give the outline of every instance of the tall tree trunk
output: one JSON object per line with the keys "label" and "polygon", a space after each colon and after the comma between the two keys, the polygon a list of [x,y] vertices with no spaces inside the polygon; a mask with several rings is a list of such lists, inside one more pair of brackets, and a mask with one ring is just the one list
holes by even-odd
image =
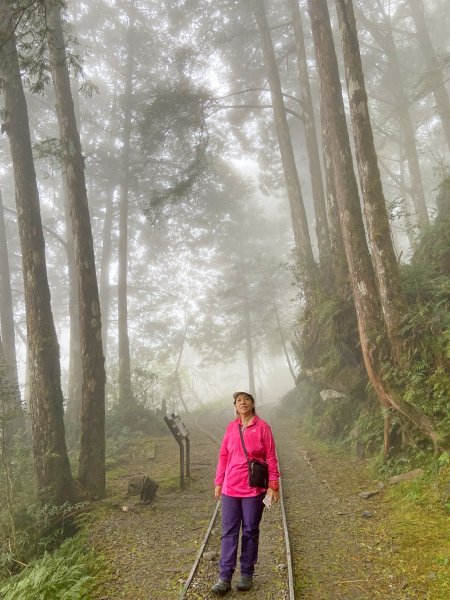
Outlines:
{"label": "tall tree trunk", "polygon": [[180,375],[179,376],[179,371],[182,357],[187,337],[188,325],[186,318],[185,326],[179,352],[175,370],[174,373],[174,377],[177,387],[179,398],[182,405],[186,413],[190,413],[184,399],[183,394]]}
{"label": "tall tree trunk", "polygon": [[254,367],[254,358],[252,334],[252,328],[251,315],[249,303],[248,288],[246,279],[245,278],[244,299],[244,322],[246,345],[246,352],[250,394],[251,393],[254,397],[256,393]]}
{"label": "tall tree trunk", "polygon": [[307,219],[289,130],[283,98],[280,79],[263,0],[253,0],[255,16],[260,31],[263,56],[271,94],[275,127],[277,135],[290,207],[295,243],[301,266],[304,271],[305,295],[312,288],[311,275],[315,274],[315,264],[313,256]]}
{"label": "tall tree trunk", "polygon": [[247,271],[245,259],[244,242],[243,244],[244,237],[243,233],[240,237],[239,247],[240,267],[242,280],[243,300],[243,328],[245,332],[246,352],[249,386],[249,390],[253,397],[256,393],[255,374],[255,364],[253,346],[253,336],[250,303],[249,287]]}
{"label": "tall tree trunk", "polygon": [[286,359],[290,373],[293,378],[294,382],[296,382],[297,378],[287,349],[284,336],[279,317],[276,301],[274,293],[273,294],[272,301],[278,329],[282,346]]}
{"label": "tall tree trunk", "polygon": [[353,166],[338,67],[327,4],[326,0],[308,0],[308,6],[311,22],[321,94],[321,114],[328,132],[331,145],[330,149],[338,203],[345,250],[349,267],[351,286],[356,310],[361,348],[367,373],[380,402],[385,409],[395,408],[413,422],[437,444],[438,437],[431,419],[403,400],[385,381],[385,365],[393,363],[388,340],[381,316],[381,308],[373,269],[366,241],[357,184]]}
{"label": "tall tree trunk", "polygon": [[0,317],[4,362],[7,377],[11,390],[10,396],[12,403],[11,409],[17,411],[18,418],[21,407],[21,402],[17,369],[17,360],[16,356],[14,315],[13,306],[9,262],[7,240],[2,197],[1,188],[0,191]]}
{"label": "tall tree trunk", "polygon": [[437,111],[440,117],[444,133],[448,148],[450,151],[450,100],[449,95],[446,89],[442,68],[435,52],[426,22],[422,0],[412,0],[408,3],[416,28],[416,33],[419,44],[424,57],[427,70],[427,78],[431,85],[435,99]]}
{"label": "tall tree trunk", "polygon": [[114,210],[114,200],[115,188],[111,188],[106,195],[106,202],[102,236],[102,251],[100,269],[100,302],[102,318],[102,343],[105,356],[107,358],[107,342],[109,318],[110,290],[111,291],[109,278],[110,274],[110,268],[112,253],[112,230]]}
{"label": "tall tree trunk", "polygon": [[360,10],[358,13],[371,34],[386,54],[390,73],[391,87],[395,102],[395,107],[401,129],[404,148],[408,166],[411,193],[419,226],[421,228],[429,224],[429,217],[426,204],[420,167],[417,150],[415,132],[409,108],[409,101],[404,89],[401,68],[389,19],[380,3],[377,3],[381,10],[385,26],[383,31],[376,25],[364,17]]}
{"label": "tall tree trunk", "polygon": [[375,271],[384,319],[391,346],[398,363],[402,364],[403,352],[403,342],[399,333],[401,321],[407,310],[406,299],[401,284],[397,259],[392,242],[390,227],[373,138],[358,39],[352,0],[335,0],[340,29],[345,68],[347,86],[359,174],[364,204],[366,222],[373,266]]}
{"label": "tall tree trunk", "polygon": [[332,266],[337,296],[345,302],[352,301],[352,296],[349,290],[350,283],[350,279],[339,216],[339,208],[337,204],[336,192],[330,148],[331,148],[330,136],[325,126],[324,118],[322,121],[322,133],[324,164],[326,191],[327,215],[329,228],[331,252],[332,254]]}
{"label": "tall tree trunk", "polygon": [[82,399],[82,375],[79,309],[76,262],[74,241],[71,223],[69,199],[65,173],[63,168],[62,172],[64,211],[65,215],[66,231],[66,249],[68,269],[69,289],[69,307],[70,329],[69,360],[68,393],[66,415],[66,421],[70,426],[69,434],[71,440],[79,436]]}
{"label": "tall tree trunk", "polygon": [[292,16],[296,45],[297,64],[299,73],[300,91],[306,145],[309,162],[309,167],[316,225],[315,226],[321,268],[329,271],[331,251],[324,190],[314,113],[311,92],[306,55],[303,27],[298,0],[289,0]]}
{"label": "tall tree trunk", "polygon": [[50,64],[55,93],[64,165],[66,175],[76,259],[79,299],[81,356],[83,377],[80,451],[78,476],[81,483],[95,496],[102,498],[105,494],[105,374],[101,335],[101,320],[92,233],[87,199],[84,166],[79,133],[77,127],[71,90],[60,11],[62,6],[52,0],[46,0],[47,36]]}
{"label": "tall tree trunk", "polygon": [[4,127],[9,137],[13,164],[16,193],[16,201],[23,270],[27,327],[28,357],[30,368],[30,403],[35,471],[38,494],[42,502],[58,505],[74,499],[74,488],[66,449],[63,413],[63,397],[61,388],[59,348],[51,309],[45,257],[45,245],[40,214],[39,197],[33,160],[27,108],[20,73],[14,31],[15,24],[12,18],[7,0],[0,0],[0,76],[5,103],[5,118]]}
{"label": "tall tree trunk", "polygon": [[134,57],[134,27],[133,18],[129,16],[129,26],[127,34],[128,40],[128,51],[124,99],[125,104],[122,142],[123,146],[121,160],[122,174],[119,215],[119,257],[118,280],[118,322],[119,344],[119,403],[122,408],[127,408],[133,401],[133,396],[131,382],[131,371],[128,329],[127,284],[128,266],[128,221],[129,199],[130,167],[130,149],[132,118],[132,104]]}

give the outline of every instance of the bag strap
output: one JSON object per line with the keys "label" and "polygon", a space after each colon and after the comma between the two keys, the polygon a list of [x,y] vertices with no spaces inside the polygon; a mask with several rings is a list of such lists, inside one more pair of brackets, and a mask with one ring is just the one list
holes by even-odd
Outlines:
{"label": "bag strap", "polygon": [[247,450],[245,445],[244,440],[241,424],[238,424],[241,441],[242,445],[247,461],[248,463],[249,461],[249,459]]}

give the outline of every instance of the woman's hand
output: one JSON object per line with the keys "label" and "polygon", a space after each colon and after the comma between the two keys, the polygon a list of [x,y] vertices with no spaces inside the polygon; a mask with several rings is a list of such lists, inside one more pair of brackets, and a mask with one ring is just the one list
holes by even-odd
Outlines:
{"label": "woman's hand", "polygon": [[271,499],[271,503],[275,503],[279,501],[279,490],[275,490],[271,488],[268,488],[267,492],[269,495]]}
{"label": "woman's hand", "polygon": [[214,492],[214,496],[217,500],[218,499],[221,497],[222,491],[222,486],[220,485],[216,485],[215,488]]}

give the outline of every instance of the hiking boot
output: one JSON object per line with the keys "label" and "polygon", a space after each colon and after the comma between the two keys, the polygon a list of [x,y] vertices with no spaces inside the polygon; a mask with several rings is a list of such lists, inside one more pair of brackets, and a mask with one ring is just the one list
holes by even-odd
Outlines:
{"label": "hiking boot", "polygon": [[237,589],[240,591],[247,591],[251,589],[253,581],[252,580],[252,576],[242,575],[241,575],[240,579],[237,584]]}
{"label": "hiking boot", "polygon": [[224,595],[228,591],[231,589],[231,582],[220,579],[219,579],[217,583],[212,586],[211,591],[213,593],[219,595]]}

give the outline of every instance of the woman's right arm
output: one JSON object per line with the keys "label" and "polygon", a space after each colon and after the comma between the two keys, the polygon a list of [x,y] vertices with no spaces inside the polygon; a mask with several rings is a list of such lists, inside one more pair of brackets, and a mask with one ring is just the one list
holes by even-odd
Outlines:
{"label": "woman's right arm", "polygon": [[219,498],[221,494],[222,485],[224,480],[225,474],[226,469],[228,461],[228,430],[224,436],[219,452],[218,464],[217,464],[215,480],[215,498]]}

